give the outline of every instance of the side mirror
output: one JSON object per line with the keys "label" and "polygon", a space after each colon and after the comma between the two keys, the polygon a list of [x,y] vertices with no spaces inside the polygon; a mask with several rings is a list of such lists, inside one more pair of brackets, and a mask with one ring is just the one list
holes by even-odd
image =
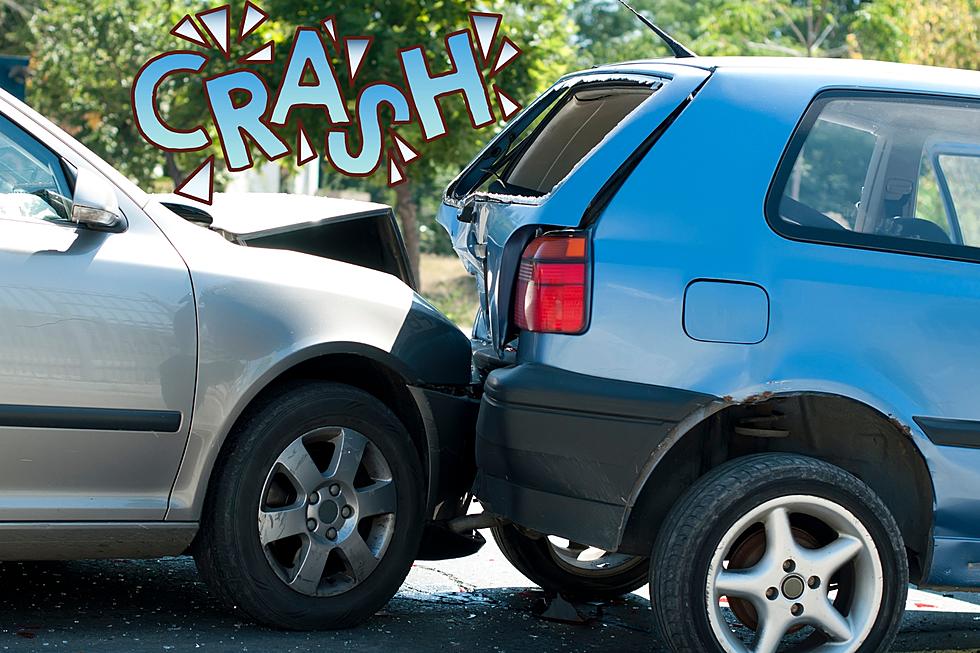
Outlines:
{"label": "side mirror", "polygon": [[119,207],[115,189],[110,183],[94,172],[83,168],[79,169],[76,177],[71,218],[73,222],[91,229],[101,231],[120,232],[125,230],[128,224]]}

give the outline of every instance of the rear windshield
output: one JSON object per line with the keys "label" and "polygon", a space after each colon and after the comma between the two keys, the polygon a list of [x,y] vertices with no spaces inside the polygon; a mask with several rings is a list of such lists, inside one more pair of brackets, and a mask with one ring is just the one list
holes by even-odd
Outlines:
{"label": "rear windshield", "polygon": [[464,176],[454,193],[456,198],[474,191],[483,191],[498,194],[540,197],[548,194],[566,178],[577,165],[589,155],[604,138],[656,91],[660,84],[604,83],[585,83],[551,92],[535,105],[536,112],[504,134],[502,146],[492,154],[495,158],[479,167],[479,178],[472,179],[472,171]]}

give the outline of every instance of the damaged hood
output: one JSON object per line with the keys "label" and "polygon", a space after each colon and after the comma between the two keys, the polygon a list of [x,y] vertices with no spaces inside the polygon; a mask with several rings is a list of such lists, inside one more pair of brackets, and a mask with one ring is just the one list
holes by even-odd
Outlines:
{"label": "damaged hood", "polygon": [[393,275],[414,289],[415,285],[406,249],[392,209],[387,205],[357,200],[277,193],[217,193],[211,206],[176,195],[155,195],[154,199],[190,222],[217,232],[233,243],[243,246],[294,251],[361,266]]}

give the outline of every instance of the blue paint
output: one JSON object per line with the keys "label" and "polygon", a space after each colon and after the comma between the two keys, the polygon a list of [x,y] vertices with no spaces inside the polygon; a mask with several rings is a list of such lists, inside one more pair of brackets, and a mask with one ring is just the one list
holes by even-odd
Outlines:
{"label": "blue paint", "polygon": [[[575,75],[571,80],[645,75],[664,84],[549,195],[543,198],[482,197],[472,223],[457,222],[461,198],[448,197],[439,215],[466,266],[480,277],[483,307],[473,337],[504,345],[508,305],[498,305],[500,272],[506,244],[523,225],[577,228],[599,189],[643,139],[707,79],[697,96],[631,173],[592,228],[594,268],[590,329],[581,336],[520,333],[517,359],[598,377],[690,390],[738,401],[759,393],[825,393],[854,399],[903,424],[928,466],[935,495],[933,558],[926,576],[932,585],[980,587],[980,449],[935,446],[914,421],[916,415],[980,421],[980,263],[791,240],[773,232],[764,215],[765,200],[780,160],[802,116],[814,98],[827,89],[863,89],[980,99],[980,74],[864,62],[781,62],[699,59],[685,65],[674,61],[622,64]],[[737,281],[754,285],[693,283],[704,279]],[[485,152],[508,137],[505,130]]]}
{"label": "blue paint", "polygon": [[756,344],[765,339],[769,325],[769,301],[764,289],[757,285],[726,281],[698,280],[689,285],[685,293],[684,318],[684,328],[689,337],[699,341],[737,344]]}

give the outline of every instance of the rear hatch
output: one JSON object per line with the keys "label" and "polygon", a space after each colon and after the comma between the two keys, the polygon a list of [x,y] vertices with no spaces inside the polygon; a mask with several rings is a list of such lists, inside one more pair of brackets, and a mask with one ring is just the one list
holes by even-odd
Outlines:
{"label": "rear hatch", "polygon": [[354,200],[297,195],[257,193],[223,194],[214,195],[212,206],[208,206],[176,195],[158,195],[155,199],[185,219],[222,234],[229,240],[243,246],[290,250],[354,264],[392,274],[414,289],[415,285],[407,253],[392,209],[386,205]]}
{"label": "rear hatch", "polygon": [[[709,77],[710,72],[696,67],[666,64],[626,64],[564,77],[512,121],[448,187],[439,216],[467,270],[476,277],[481,304],[472,335],[500,354],[515,334],[511,317],[516,276],[522,251],[532,238],[544,231],[589,226],[637,162]],[[651,202],[656,201],[656,180],[651,180]]]}

